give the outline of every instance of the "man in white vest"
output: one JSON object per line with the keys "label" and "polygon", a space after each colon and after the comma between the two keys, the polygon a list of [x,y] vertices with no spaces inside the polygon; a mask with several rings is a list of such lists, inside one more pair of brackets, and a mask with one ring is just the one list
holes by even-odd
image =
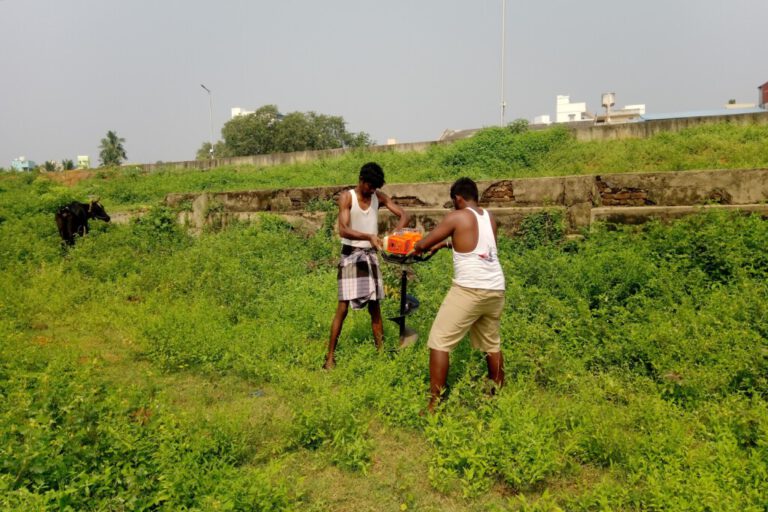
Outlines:
{"label": "man in white vest", "polygon": [[342,256],[338,266],[338,304],[332,324],[328,349],[324,369],[332,369],[335,365],[335,348],[351,303],[352,309],[362,309],[367,307],[370,315],[375,345],[380,350],[383,345],[383,324],[379,302],[384,298],[383,282],[376,252],[382,249],[382,241],[378,235],[378,208],[385,207],[400,219],[395,229],[404,228],[409,222],[408,214],[388,196],[379,190],[384,184],[384,174],[382,169],[376,162],[368,162],[361,167],[357,186],[341,193],[338,202],[339,207],[338,226],[342,244]]}
{"label": "man in white vest", "polygon": [[496,239],[497,225],[490,212],[478,206],[478,191],[476,183],[468,178],[460,178],[451,187],[450,194],[455,210],[447,215],[428,235],[415,244],[413,253],[419,255],[426,251],[434,252],[444,247],[450,247],[453,251],[454,274],[453,283],[442,304],[433,323],[428,342],[430,350],[430,387],[431,397],[427,410],[432,413],[438,404],[445,387],[449,368],[449,356],[468,331],[472,347],[485,352],[489,377],[498,388],[504,384],[503,358],[500,348],[500,320],[504,305],[505,278],[498,259]]}

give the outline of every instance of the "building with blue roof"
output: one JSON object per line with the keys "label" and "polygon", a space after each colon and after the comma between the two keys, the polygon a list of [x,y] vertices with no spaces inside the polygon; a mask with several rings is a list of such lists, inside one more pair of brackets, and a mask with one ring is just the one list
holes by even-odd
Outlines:
{"label": "building with blue roof", "polygon": [[745,114],[765,113],[767,110],[757,107],[749,107],[747,108],[726,108],[707,110],[702,110],[679,112],[652,114],[644,114],[640,116],[640,119],[645,121],[702,117],[712,117]]}
{"label": "building with blue roof", "polygon": [[13,160],[11,164],[11,169],[18,171],[30,171],[36,168],[37,166],[35,162],[27,159],[23,156]]}

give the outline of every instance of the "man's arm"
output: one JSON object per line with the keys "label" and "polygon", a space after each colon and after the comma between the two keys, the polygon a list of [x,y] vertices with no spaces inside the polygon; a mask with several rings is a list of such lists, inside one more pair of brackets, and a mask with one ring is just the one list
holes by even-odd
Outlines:
{"label": "man's arm", "polygon": [[351,229],[350,224],[352,199],[350,194],[345,190],[340,196],[338,201],[339,209],[338,223],[339,233],[341,237],[351,240],[364,240],[368,241],[377,249],[382,249],[382,242],[379,237],[375,234],[364,233],[356,230]]}
{"label": "man's arm", "polygon": [[445,216],[443,220],[429,233],[415,244],[412,252],[417,255],[429,250],[435,251],[448,245],[442,242],[454,233],[456,226],[457,217],[456,212],[451,212]]}
{"label": "man's arm", "polygon": [[377,191],[376,193],[378,198],[380,207],[386,207],[391,213],[399,218],[399,221],[394,229],[400,229],[406,227],[410,220],[409,216],[406,211],[392,200],[387,194]]}
{"label": "man's arm", "polygon": [[497,229],[497,225],[496,221],[495,216],[491,214],[491,212],[486,209],[485,211],[486,211],[489,216],[489,217],[491,224],[494,237],[494,241],[498,244]]}

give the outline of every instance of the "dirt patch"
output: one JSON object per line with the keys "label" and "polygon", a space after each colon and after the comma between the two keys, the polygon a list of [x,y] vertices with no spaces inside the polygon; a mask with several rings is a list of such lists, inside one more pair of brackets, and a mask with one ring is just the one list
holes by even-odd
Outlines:
{"label": "dirt patch", "polygon": [[52,181],[68,186],[73,186],[83,180],[91,178],[95,173],[94,171],[85,169],[80,169],[78,170],[52,172],[45,172],[40,173]]}
{"label": "dirt patch", "polygon": [[493,184],[484,191],[480,200],[480,204],[505,203],[515,202],[513,182],[509,180],[504,180]]}
{"label": "dirt patch", "polygon": [[596,176],[596,183],[600,196],[602,206],[646,206],[655,204],[649,197],[648,191],[640,188],[615,186],[610,184],[600,176]]}

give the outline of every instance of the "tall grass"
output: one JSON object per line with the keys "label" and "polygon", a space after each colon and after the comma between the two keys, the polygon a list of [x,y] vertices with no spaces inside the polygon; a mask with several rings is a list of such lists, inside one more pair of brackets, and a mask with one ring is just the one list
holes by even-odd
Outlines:
{"label": "tall grass", "polygon": [[768,166],[768,126],[735,126],[728,123],[700,126],[673,133],[661,133],[649,138],[595,142],[578,142],[562,126],[540,131],[520,131],[498,128],[487,128],[471,138],[448,145],[434,145],[424,153],[372,153],[362,150],[346,154],[342,157],[301,164],[266,167],[243,166],[217,168],[209,171],[179,170],[167,168],[145,173],[137,169],[102,170],[92,179],[82,182],[69,192],[52,191],[61,195],[72,194],[81,198],[89,194],[99,195],[109,207],[127,209],[155,204],[168,193],[335,185],[354,183],[361,164],[374,159],[383,165],[388,183],[451,181],[463,175],[478,179],[519,178],[566,175],[710,169],[758,168]]}
{"label": "tall grass", "polygon": [[[192,238],[172,222],[172,213],[159,207],[127,226],[93,223],[94,231],[66,253],[59,248],[49,203],[67,194],[37,180],[17,177],[0,180],[0,336],[0,504],[11,510],[49,509],[278,510],[318,507],[305,483],[290,476],[297,454],[316,454],[346,473],[364,476],[385,456],[371,431],[374,425],[419,436],[430,455],[425,475],[436,491],[463,498],[470,509],[491,489],[504,489],[506,507],[527,510],[762,510],[768,498],[768,224],[759,217],[715,213],[688,218],[671,225],[653,223],[638,228],[596,229],[582,242],[562,242],[555,218],[531,218],[522,238],[500,240],[500,253],[508,280],[507,303],[502,322],[508,385],[495,400],[487,398],[483,358],[464,345],[452,355],[449,395],[436,416],[421,418],[428,389],[426,335],[448,285],[451,262],[446,252],[415,268],[417,279],[408,286],[423,305],[408,321],[423,337],[414,348],[397,352],[395,327],[387,326],[385,352],[375,352],[367,314],[351,314],[343,331],[334,372],[320,370],[336,298],[335,271],[338,243],[326,230],[309,236],[274,216]],[[275,398],[261,407],[283,408],[258,432],[241,419],[185,416],[183,404],[173,409],[158,390],[142,386],[120,387],[102,357],[83,359],[74,342],[95,337],[106,347],[129,347],[136,361],[168,376],[231,377]],[[399,268],[384,267],[391,295],[384,305],[385,316],[394,316]],[[574,145],[573,141],[542,136],[541,147]],[[313,465],[298,465],[311,481]]]}

